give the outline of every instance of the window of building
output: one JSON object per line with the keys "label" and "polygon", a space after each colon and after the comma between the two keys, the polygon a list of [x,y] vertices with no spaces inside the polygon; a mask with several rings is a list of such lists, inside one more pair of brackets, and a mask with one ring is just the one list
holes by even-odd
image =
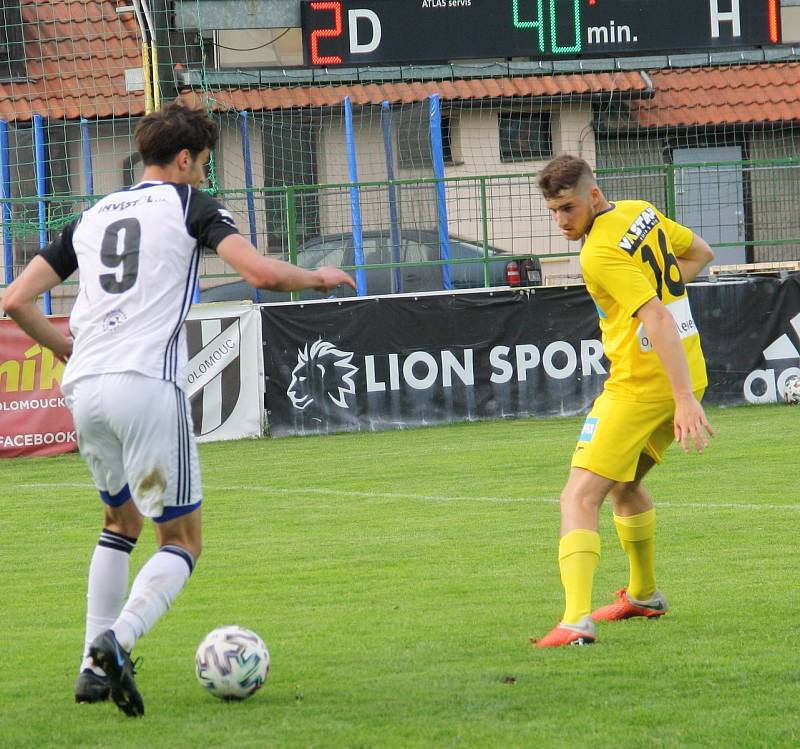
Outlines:
{"label": "window of building", "polygon": [[[263,144],[265,187],[281,187],[301,185],[313,185],[317,184],[317,147],[318,127],[310,122],[300,122],[289,117],[284,120],[278,118],[265,120],[263,130]],[[267,233],[270,248],[279,248],[285,252],[288,248],[287,207],[285,203],[285,192],[267,192],[265,199]],[[317,190],[301,190],[296,192],[296,227],[298,243],[302,243],[313,237],[318,236],[320,231],[320,217],[319,196]]]}
{"label": "window of building", "polygon": [[541,160],[546,160],[552,157],[551,116],[549,112],[500,112],[499,117],[500,151],[501,161],[505,163],[510,162]]}
{"label": "window of building", "polygon": [[[397,158],[399,169],[432,169],[433,161],[430,137],[430,118],[428,106],[415,105],[410,107],[404,107],[397,113],[397,141],[398,145]],[[453,134],[455,127],[454,119],[445,111],[441,119],[441,130],[444,164],[454,165],[453,152]]]}
{"label": "window of building", "polygon": [[20,0],[0,0],[0,79],[10,79],[24,77],[26,71],[24,55],[24,46],[20,5]]}

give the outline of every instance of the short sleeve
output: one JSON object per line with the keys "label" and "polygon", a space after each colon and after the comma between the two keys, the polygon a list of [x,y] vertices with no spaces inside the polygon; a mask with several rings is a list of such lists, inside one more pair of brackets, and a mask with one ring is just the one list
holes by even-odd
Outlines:
{"label": "short sleeve", "polygon": [[38,253],[53,269],[63,281],[78,269],[78,263],[72,240],[74,231],[78,221],[71,223],[64,227],[57,237]]}
{"label": "short sleeve", "polygon": [[232,215],[223,205],[207,194],[193,189],[189,194],[189,204],[187,214],[186,225],[190,235],[196,239],[200,245],[215,250],[221,241],[228,236],[239,233]]}

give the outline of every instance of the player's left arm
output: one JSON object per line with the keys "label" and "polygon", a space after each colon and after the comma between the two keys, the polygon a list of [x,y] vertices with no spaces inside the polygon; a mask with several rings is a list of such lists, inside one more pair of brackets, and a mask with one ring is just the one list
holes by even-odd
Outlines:
{"label": "player's left arm", "polygon": [[708,436],[714,436],[714,431],[707,419],[703,407],[694,395],[685,350],[676,328],[675,321],[670,312],[658,298],[654,297],[639,308],[635,314],[646,330],[655,351],[661,361],[672,388],[675,405],[674,427],[676,441],[680,442],[685,452],[689,452],[691,443],[701,454],[708,445]]}
{"label": "player's left arm", "polygon": [[213,249],[250,284],[258,288],[288,291],[310,289],[327,292],[340,285],[347,285],[355,289],[355,284],[350,275],[337,268],[325,267],[310,271],[281,260],[264,256],[247,240],[237,230],[231,214],[216,200],[203,193],[195,193],[189,211],[187,225],[190,235],[198,239],[200,243]]}
{"label": "player's left arm", "polygon": [[72,339],[61,333],[47,318],[40,309],[36,301],[39,296],[60,284],[63,279],[42,256],[36,255],[22,273],[7,287],[2,297],[2,305],[5,311],[19,326],[29,336],[43,346],[51,350],[59,360],[66,361],[72,353]]}

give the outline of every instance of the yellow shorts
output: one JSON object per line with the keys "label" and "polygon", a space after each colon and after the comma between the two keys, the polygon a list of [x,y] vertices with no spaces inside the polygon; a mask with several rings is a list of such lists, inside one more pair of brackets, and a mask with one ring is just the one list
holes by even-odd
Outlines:
{"label": "yellow shorts", "polygon": [[[616,399],[605,390],[596,400],[585,422],[574,452],[571,465],[619,482],[628,482],[634,479],[641,454],[646,454],[657,463],[661,463],[663,455],[674,439],[674,401],[641,402]],[[698,399],[702,398],[704,390],[699,390],[694,394]]]}

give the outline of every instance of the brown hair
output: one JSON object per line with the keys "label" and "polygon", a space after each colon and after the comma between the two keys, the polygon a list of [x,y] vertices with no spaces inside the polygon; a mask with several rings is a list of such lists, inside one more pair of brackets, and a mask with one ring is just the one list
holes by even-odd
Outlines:
{"label": "brown hair", "polygon": [[585,160],[571,155],[563,154],[550,161],[538,176],[537,183],[545,199],[556,198],[562,191],[573,189],[581,182],[585,180],[595,181],[591,167]]}
{"label": "brown hair", "polygon": [[167,166],[181,150],[188,149],[194,158],[205,148],[214,148],[217,142],[219,129],[217,125],[204,110],[191,108],[177,102],[172,102],[146,116],[139,123],[134,134],[134,141],[145,165]]}

